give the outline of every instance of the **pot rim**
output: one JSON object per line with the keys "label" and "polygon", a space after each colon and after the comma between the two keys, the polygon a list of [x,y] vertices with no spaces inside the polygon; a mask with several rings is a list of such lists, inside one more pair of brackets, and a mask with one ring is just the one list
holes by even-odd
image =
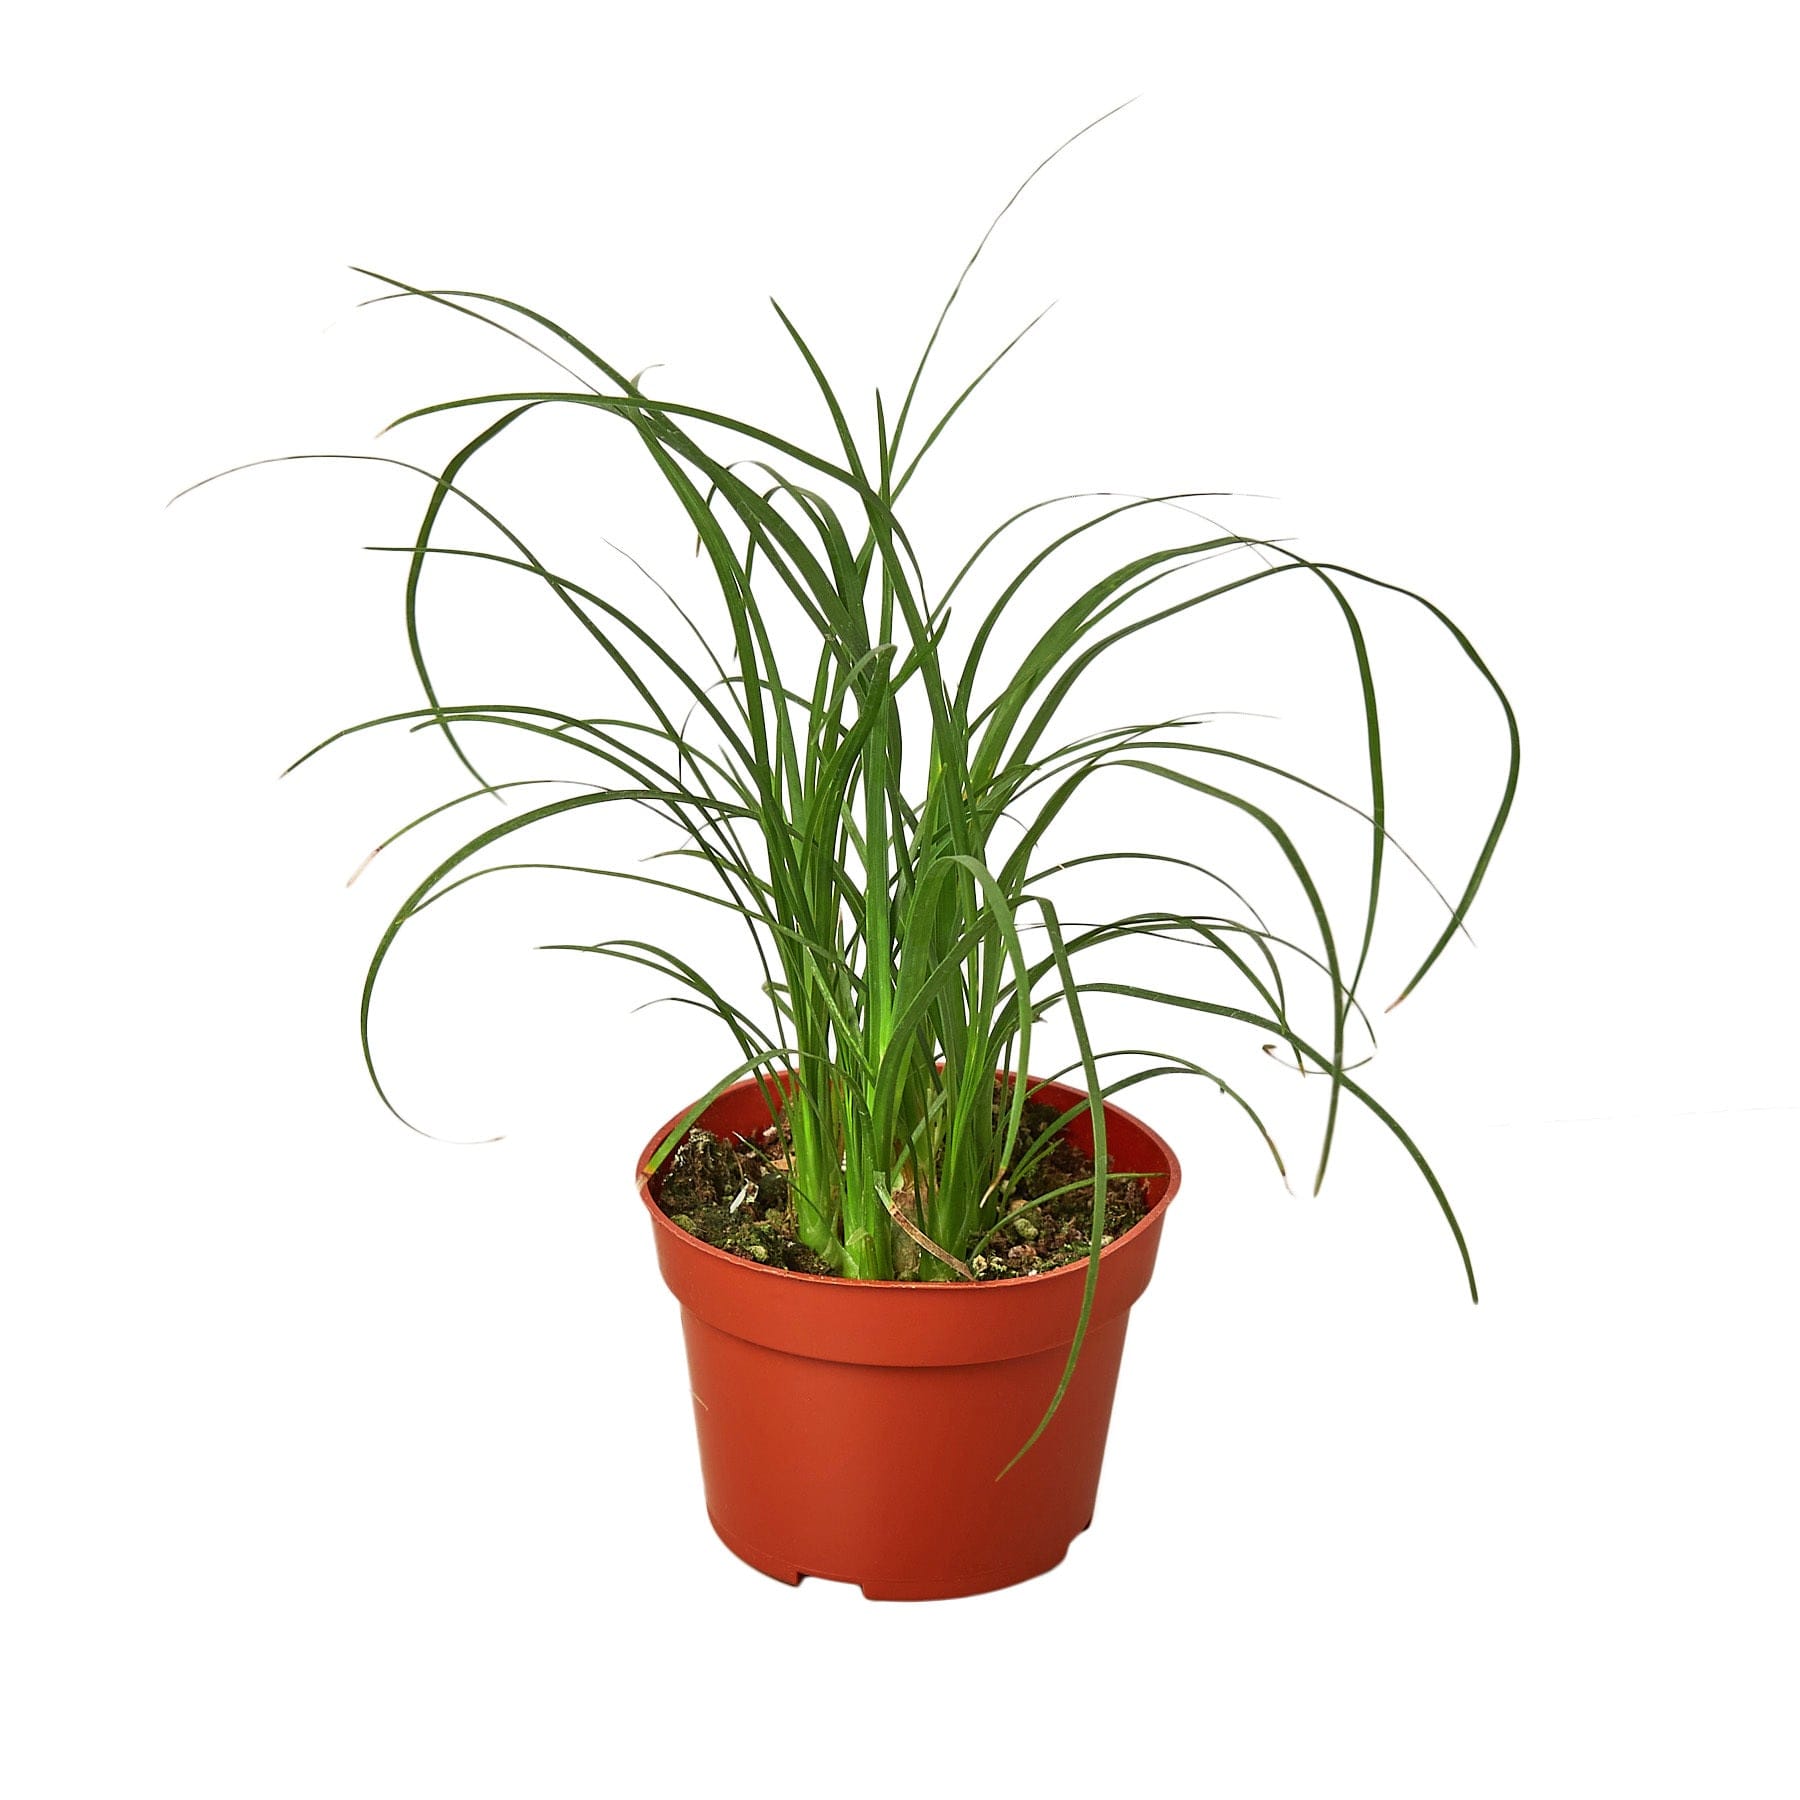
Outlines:
{"label": "pot rim", "polygon": [[[636,1158],[636,1184],[639,1195],[657,1228],[668,1233],[687,1250],[738,1269],[793,1282],[840,1289],[954,1294],[981,1291],[1005,1292],[1027,1283],[1036,1289],[1069,1277],[1085,1280],[1089,1262],[1086,1258],[1044,1274],[993,1281],[915,1281],[884,1279],[865,1280],[772,1268],[713,1246],[676,1226],[649,1190],[650,1175],[645,1166],[658,1146],[691,1110],[691,1102],[665,1122],[650,1138]],[[1102,1247],[1098,1260],[1103,1264],[1161,1217],[1180,1188],[1182,1171],[1177,1156],[1163,1137],[1143,1120],[1111,1101],[1102,1100],[1104,1111],[1143,1132],[1167,1166],[1167,1174],[1150,1178],[1164,1186],[1142,1218],[1112,1243]],[[1040,1082],[1025,1076],[1033,1091],[1065,1096],[1063,1104],[1088,1098],[1085,1091],[1060,1081]],[[715,1101],[758,1085],[753,1075],[722,1089]]]}

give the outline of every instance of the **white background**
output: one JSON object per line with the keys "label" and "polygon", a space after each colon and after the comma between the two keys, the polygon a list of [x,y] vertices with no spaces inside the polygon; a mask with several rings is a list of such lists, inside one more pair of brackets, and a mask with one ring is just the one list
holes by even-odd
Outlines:
{"label": "white background", "polygon": [[[1146,7],[1101,8],[201,9],[71,17],[16,46],[9,142],[8,418],[9,1190],[0,1276],[0,1787],[23,1800],[60,1796],[567,1796],[638,1792],[935,1793],[1769,1795],[1794,1793],[1794,961],[1791,946],[1794,400],[1790,105],[1775,7]],[[1511,690],[1527,740],[1517,815],[1462,944],[1390,1021],[1371,1081],[1435,1156],[1484,1278],[1472,1309],[1432,1201],[1376,1133],[1352,1128],[1322,1197],[1291,1197],[1219,1105],[1170,1085],[1139,1096],[1188,1169],[1126,1362],[1097,1528],[1048,1579],[953,1606],[878,1607],[825,1582],[787,1591],[734,1562],[705,1528],[673,1304],[657,1283],[628,1173],[638,1142],[727,1060],[704,1024],[594,963],[535,955],[545,939],[669,921],[554,884],[472,892],[398,958],[377,1027],[402,1104],[461,1149],[405,1131],[369,1093],[353,1039],[361,959],[455,819],[406,840],[346,894],[341,880],[391,827],[459,789],[441,746],[366,738],[277,787],[274,771],[335,726],[413,703],[393,566],[358,549],[411,531],[421,494],[397,471],[320,464],[254,472],[162,508],[173,491],[232,462],[294,450],[355,450],[409,404],[541,379],[522,351],[409,304],[370,309],[349,264],[517,297],[563,319],[664,394],[743,410],[818,443],[827,428],[764,300],[780,296],[855,399],[900,386],[960,261],[1018,178],[1070,129],[1142,92],[1039,182],[996,239],[944,349],[947,385],[1051,298],[1061,302],[949,438],[918,503],[938,569],[1014,505],[1071,488],[1242,490],[1229,519],[1430,592],[1468,629]],[[1400,610],[1369,609],[1394,708],[1394,830],[1435,869],[1466,859],[1501,773],[1490,708]],[[589,569],[612,537],[700,593],[666,517],[606,433],[551,424],[495,466],[493,492]],[[1299,606],[1260,636],[1225,624],[1098,688],[1099,710],[1303,701],[1340,651],[1327,613]],[[458,697],[536,699],[583,677],[529,603],[447,580],[431,629]],[[1210,821],[1123,810],[1116,823],[1198,854]],[[1295,1160],[1317,1115],[1266,1066]],[[1429,922],[1400,887],[1386,982]]]}

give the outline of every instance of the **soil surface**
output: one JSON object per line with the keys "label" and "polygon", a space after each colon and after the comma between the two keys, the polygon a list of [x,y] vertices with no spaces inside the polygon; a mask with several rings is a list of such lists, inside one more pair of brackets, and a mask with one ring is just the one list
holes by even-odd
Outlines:
{"label": "soil surface", "polygon": [[[772,1124],[753,1138],[724,1138],[698,1127],[691,1129],[665,1164],[657,1181],[657,1202],[674,1223],[713,1246],[767,1266],[810,1274],[832,1274],[830,1266],[794,1235],[786,1144],[781,1126]],[[1003,1193],[1004,1221],[968,1263],[976,1280],[999,1280],[1034,1275],[1086,1259],[1090,1251],[1094,1163],[1060,1133]],[[1109,1180],[1102,1245],[1139,1223],[1149,1209],[1145,1181],[1135,1175],[1117,1175]],[[1058,1116],[1058,1108],[1028,1100],[1021,1129],[1021,1144],[1031,1148]]]}

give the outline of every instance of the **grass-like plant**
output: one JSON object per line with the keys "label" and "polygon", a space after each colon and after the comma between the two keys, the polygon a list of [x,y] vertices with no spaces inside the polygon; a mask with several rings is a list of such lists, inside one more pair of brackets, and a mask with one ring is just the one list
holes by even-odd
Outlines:
{"label": "grass-like plant", "polygon": [[[1377,923],[1390,851],[1377,683],[1354,598],[1370,587],[1424,609],[1493,689],[1510,743],[1507,778],[1480,852],[1404,992],[1430,971],[1468,913],[1506,820],[1518,776],[1518,730],[1504,694],[1463,632],[1429,599],[1179,512],[1184,531],[1078,583],[1061,572],[1112,521],[1150,521],[1196,496],[1073,496],[1016,513],[987,534],[941,593],[931,591],[898,511],[922,460],[1022,331],[926,425],[918,412],[921,380],[991,226],[950,293],[896,411],[876,393],[872,437],[863,439],[789,315],[775,307],[832,423],[832,447],[811,450],[736,417],[655,396],[551,318],[496,295],[385,282],[384,300],[414,297],[501,330],[554,360],[574,385],[472,396],[417,408],[395,424],[465,410],[486,421],[439,470],[403,462],[432,485],[414,541],[386,548],[404,562],[405,626],[425,703],[334,735],[396,725],[438,732],[476,784],[447,807],[530,784],[486,779],[470,746],[485,732],[528,733],[593,759],[593,786],[491,823],[426,874],[379,939],[362,990],[362,1051],[385,1102],[370,1039],[371,1004],[383,966],[405,925],[461,886],[505,869],[555,868],[669,891],[723,908],[741,922],[759,978],[754,996],[733,998],[670,945],[633,939],[555,946],[648,967],[725,1025],[737,1053],[688,1117],[745,1074],[784,1084],[796,1232],[836,1272],[853,1279],[958,1280],[999,1220],[1003,1191],[1044,1147],[1025,1127],[1026,1082],[996,1090],[996,1072],[1030,1070],[1038,1022],[1065,1011],[1091,1116],[1096,1158],[1086,1297],[1094,1294],[1109,1170],[1102,1099],[1172,1071],[1213,1082],[1275,1147],[1252,1105],[1226,1077],[1181,1055],[1094,1047],[1088,997],[1122,995],[1152,1008],[1237,1022],[1327,1078],[1315,1184],[1323,1180],[1344,1101],[1370,1111],[1404,1146],[1448,1220],[1475,1296],[1469,1253],[1446,1195],[1411,1136],[1352,1075],[1351,1032],[1367,1026],[1358,995]],[[1289,827],[1238,787],[1259,779],[1318,796],[1327,790],[1295,772],[1204,738],[1199,717],[1140,719],[1069,739],[1058,734],[1065,702],[1098,662],[1142,653],[1157,629],[1230,597],[1271,593],[1297,582],[1314,587],[1339,614],[1365,728],[1356,752],[1367,805],[1339,799],[1367,827],[1366,887],[1349,926],[1334,920]],[[542,561],[470,488],[482,454],[545,407],[579,408],[600,427],[633,435],[693,532],[719,602],[720,634],[694,631],[710,671],[697,676],[665,640],[682,607],[651,619]],[[419,609],[431,569],[451,557],[535,586],[637,698],[633,717],[582,717],[534,703],[453,703],[440,695],[423,648]],[[1214,872],[1181,855],[1124,846],[1047,854],[1050,831],[1091,781],[1123,771],[1161,791],[1245,816],[1274,845],[1303,901],[1315,941],[1280,937]],[[544,822],[622,805],[648,808],[674,829],[669,870],[517,860],[513,847]],[[1235,900],[1230,911],[1141,910],[1094,922],[1065,921],[1054,897],[1066,871],[1105,863],[1206,875]],[[1104,978],[1094,953],[1149,938],[1203,946],[1222,982],[1207,993]],[[1317,1032],[1296,1027],[1288,995],[1299,961],[1330,989]],[[1019,528],[1074,505],[1081,513],[1019,561]],[[488,548],[443,541],[456,511],[488,528]],[[1001,624],[1024,625],[1026,649],[993,655]]]}

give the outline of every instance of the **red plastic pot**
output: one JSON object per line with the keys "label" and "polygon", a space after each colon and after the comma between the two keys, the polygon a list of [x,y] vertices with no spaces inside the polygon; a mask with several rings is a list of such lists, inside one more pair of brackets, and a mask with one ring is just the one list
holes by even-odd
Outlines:
{"label": "red plastic pot", "polygon": [[[682,1115],[658,1130],[638,1159],[638,1186],[652,1220],[662,1277],[680,1302],[708,1512],[719,1538],[746,1563],[791,1585],[808,1575],[859,1584],[869,1599],[930,1599],[979,1594],[1050,1570],[1091,1521],[1130,1308],[1147,1286],[1180,1169],[1170,1148],[1142,1122],[1109,1104],[1105,1110],[1112,1166],[1153,1173],[1149,1216],[1102,1251],[1094,1311],[1071,1386],[1044,1436],[1001,1481],[995,1478],[1038,1423],[1058,1383],[1079,1316],[1084,1264],[1038,1276],[983,1283],[862,1282],[770,1270],[702,1243],[662,1214],[645,1164]],[[751,1134],[768,1124],[768,1108],[753,1080],[725,1091],[699,1121],[713,1132]],[[1064,1108],[1083,1098],[1076,1089],[1046,1083],[1042,1096]],[[1091,1151],[1091,1126],[1084,1116],[1069,1129],[1075,1143]]]}

